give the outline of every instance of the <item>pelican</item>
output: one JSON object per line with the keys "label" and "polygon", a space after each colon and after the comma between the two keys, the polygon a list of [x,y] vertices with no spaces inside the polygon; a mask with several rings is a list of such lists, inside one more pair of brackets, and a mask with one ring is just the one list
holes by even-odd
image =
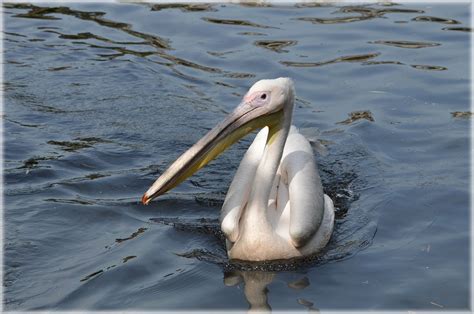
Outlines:
{"label": "pelican", "polygon": [[281,260],[306,256],[316,253],[326,246],[331,236],[334,224],[334,208],[332,200],[324,194],[320,178],[309,141],[291,124],[295,97],[293,82],[290,78],[278,78],[269,80],[260,80],[251,87],[235,110],[184,153],[158,178],[142,197],[143,204],[148,204],[151,200],[175,187],[209,162],[241,138],[255,130],[261,128],[242,160],[227,193],[221,212],[220,221],[221,228],[226,237],[227,252],[230,259],[249,261]]}

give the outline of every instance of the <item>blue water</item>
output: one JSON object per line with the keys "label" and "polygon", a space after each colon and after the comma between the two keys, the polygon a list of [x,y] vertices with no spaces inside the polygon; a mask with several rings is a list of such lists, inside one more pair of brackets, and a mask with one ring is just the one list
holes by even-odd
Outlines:
{"label": "blue water", "polygon": [[[6,310],[168,310],[213,309],[245,310],[251,308],[282,310],[460,310],[469,308],[469,214],[470,40],[470,4],[318,5],[262,5],[229,4],[163,5],[141,3],[107,4],[4,4],[4,116],[4,305]],[[253,138],[247,137],[174,190],[146,207],[138,203],[141,196],[162,170],[232,110],[255,80],[289,75],[295,82],[297,97],[293,122],[313,143],[325,190],[336,201],[336,230],[327,249],[316,261],[278,265],[236,265],[228,262],[214,223],[239,160]],[[320,152],[323,143],[328,153]]]}

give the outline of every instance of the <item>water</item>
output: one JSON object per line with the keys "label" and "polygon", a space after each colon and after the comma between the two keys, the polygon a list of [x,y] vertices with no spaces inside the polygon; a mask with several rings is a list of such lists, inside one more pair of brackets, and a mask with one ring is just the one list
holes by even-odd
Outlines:
{"label": "water", "polygon": [[[467,309],[469,305],[469,76],[469,4],[322,5],[253,5],[237,4],[155,5],[143,3],[90,4],[4,4],[4,198],[4,289],[6,310],[119,310],[233,309],[314,310],[318,309],[399,310]],[[250,135],[170,193],[145,207],[138,199],[165,167],[231,111],[255,80],[289,75],[295,81],[297,98],[294,122],[320,152],[321,142],[328,152],[316,154],[326,192],[337,205],[336,231],[325,253],[309,261],[259,265],[228,263],[215,222],[227,188],[242,155],[252,139]]]}

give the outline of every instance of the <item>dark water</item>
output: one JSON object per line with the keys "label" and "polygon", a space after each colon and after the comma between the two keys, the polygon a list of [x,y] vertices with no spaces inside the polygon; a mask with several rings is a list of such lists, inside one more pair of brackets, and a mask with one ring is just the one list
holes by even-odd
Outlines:
{"label": "dark water", "polygon": [[[7,310],[58,309],[135,310],[210,309],[246,310],[249,306],[279,310],[387,309],[396,310],[468,309],[469,305],[469,148],[470,101],[469,54],[471,33],[469,4],[327,5],[157,5],[137,3],[133,4],[4,4],[4,200],[4,305]],[[327,250],[312,261],[272,265],[241,265],[228,263],[215,224],[227,187],[251,136],[242,141],[168,195],[145,207],[138,199],[165,167],[235,107],[244,93],[257,79],[290,76],[296,83],[297,101],[294,122],[314,144],[323,143],[328,153],[316,155],[326,191],[335,201],[337,208],[336,230]]]}

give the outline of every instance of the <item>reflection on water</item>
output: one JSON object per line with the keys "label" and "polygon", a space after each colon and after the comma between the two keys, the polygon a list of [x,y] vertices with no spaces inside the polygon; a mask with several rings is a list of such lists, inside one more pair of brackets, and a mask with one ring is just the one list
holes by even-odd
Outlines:
{"label": "reflection on water", "polygon": [[445,24],[461,24],[460,22],[452,19],[446,19],[437,17],[429,16],[419,16],[412,19],[414,21],[433,22]]}
{"label": "reflection on water", "polygon": [[89,148],[98,143],[107,143],[108,141],[97,138],[92,137],[88,138],[78,138],[74,139],[77,141],[56,141],[52,140],[47,142],[47,144],[54,145],[60,147],[62,150],[71,152],[86,148]]}
{"label": "reflection on water", "polygon": [[[173,71],[183,78],[191,78],[178,70],[174,66],[179,65],[212,73],[220,73],[229,78],[250,78],[255,76],[249,73],[237,73],[224,71],[218,68],[202,65],[170,54],[166,51],[172,49],[169,40],[162,37],[141,32],[132,29],[132,25],[104,18],[105,12],[90,12],[71,9],[67,7],[41,7],[29,4],[17,3],[7,3],[4,8],[23,9],[29,9],[26,13],[15,14],[14,17],[40,19],[56,20],[60,18],[50,14],[59,14],[70,15],[84,20],[93,21],[103,26],[117,29],[145,41],[137,42],[118,42],[87,32],[75,34],[66,34],[50,29],[44,31],[58,34],[60,38],[74,40],[74,44],[85,45],[91,48],[113,50],[117,53],[98,54],[98,57],[110,60],[128,55],[132,55],[144,58],[155,55],[163,59],[172,62],[152,61],[162,65],[173,67]],[[374,8],[366,6],[343,6],[333,13],[345,14],[350,13],[357,13],[361,16],[340,17],[325,19],[310,17],[301,17],[297,20],[326,24],[332,24],[352,22],[382,17],[387,14],[404,13],[410,14],[417,13],[424,13],[423,9],[419,10],[399,8]],[[374,53],[365,55],[344,56],[327,61],[311,62],[280,61],[283,65],[297,67],[313,67],[341,62],[354,62],[365,61],[381,54]],[[154,4],[150,6],[150,10],[155,11],[170,9],[179,9],[184,12],[216,12],[215,5],[207,4]],[[281,48],[296,45],[298,41],[290,40],[257,40],[254,45],[277,52],[289,52]],[[203,17],[204,21],[218,24],[243,26],[257,28],[276,28],[244,20]],[[438,46],[440,43],[432,43],[386,40],[377,40],[369,43],[389,45],[404,48],[421,48]],[[93,39],[102,42],[128,46],[132,45],[146,45],[164,50],[144,51],[138,51],[120,46],[103,46],[78,40],[88,40]],[[460,24],[456,20],[427,16],[416,16],[412,21],[423,21],[447,24]],[[412,65],[412,68],[426,70],[443,70],[447,67],[435,65]],[[372,61],[365,64],[377,65],[382,64],[404,64],[398,61]],[[442,28],[446,30],[470,31],[470,28],[457,27],[455,28]],[[243,32],[238,34],[256,36],[267,34],[255,32]],[[51,71],[58,71],[70,68],[70,66],[50,68]],[[296,4],[295,8],[302,8],[312,6],[309,4]],[[315,7],[327,7],[318,3]],[[251,5],[243,3],[244,7]],[[272,5],[265,3],[264,7]]]}
{"label": "reflection on water", "polygon": [[[125,48],[121,46],[104,46],[83,42],[73,42],[76,44],[86,45],[91,48],[113,50],[118,53],[106,54],[98,54],[99,57],[110,60],[130,54],[140,57],[147,57],[151,55],[156,55],[164,59],[173,62],[169,64],[157,61],[157,63],[170,66],[179,65],[196,69],[212,73],[224,73],[229,77],[254,77],[250,74],[238,73],[227,73],[217,68],[206,66],[168,54],[166,50],[170,49],[169,40],[153,35],[133,30],[131,25],[126,23],[117,22],[104,18],[105,12],[88,12],[75,10],[65,7],[58,7],[44,8],[28,4],[5,4],[5,8],[26,9],[30,10],[26,13],[16,14],[14,17],[40,19],[50,19],[54,20],[58,18],[47,14],[59,14],[70,15],[85,20],[93,21],[103,26],[117,29],[135,37],[145,40],[145,42],[116,42],[103,37],[88,33],[79,33],[75,35],[61,33],[56,31],[46,30],[46,32],[50,32],[58,34],[60,38],[73,40],[84,39],[95,39],[103,42],[124,45],[148,45],[155,48],[161,48],[165,50],[153,51],[138,51]],[[256,27],[265,27],[250,22],[235,20],[224,20],[203,18],[208,22],[224,24],[241,25]],[[150,10],[156,10],[156,4]],[[187,6],[185,10],[189,10],[189,6]],[[181,76],[185,76],[176,70]]]}
{"label": "reflection on water", "polygon": [[455,118],[470,118],[473,114],[474,116],[474,113],[470,112],[461,112],[457,111],[455,112],[451,112],[451,115]]}
{"label": "reflection on water", "polygon": [[129,34],[143,39],[147,41],[147,43],[154,47],[167,49],[170,48],[167,41],[157,36],[143,33],[132,30],[130,24],[112,21],[104,18],[105,12],[88,12],[76,10],[73,10],[67,7],[40,7],[33,5],[20,3],[8,4],[8,3],[4,5],[5,8],[26,9],[30,10],[26,13],[15,14],[14,17],[38,19],[56,20],[61,18],[48,15],[50,14],[59,14],[70,15],[85,20],[93,21],[103,26],[119,29]]}
{"label": "reflection on water", "polygon": [[420,10],[405,9],[399,8],[381,8],[379,9],[366,6],[345,6],[334,12],[339,14],[352,13],[356,13],[360,15],[354,16],[335,17],[329,18],[301,17],[296,19],[303,21],[307,21],[316,24],[332,24],[347,23],[363,21],[372,19],[376,18],[380,18],[387,14],[394,13],[407,13],[411,14],[416,13],[424,13],[424,11]]}
{"label": "reflection on water", "polygon": [[255,42],[255,45],[266,49],[272,50],[276,52],[288,52],[288,50],[283,50],[282,48],[295,45],[297,44],[297,41],[287,40],[279,40],[281,41],[273,40],[261,40]]}
{"label": "reflection on water", "polygon": [[158,11],[168,9],[179,9],[183,11],[184,12],[189,12],[210,11],[216,11],[211,4],[190,4],[170,3],[163,3],[159,4],[152,4],[151,6],[151,10],[154,11]]}
{"label": "reflection on water", "polygon": [[471,32],[472,32],[472,28],[466,27],[445,27],[447,28],[442,28],[442,30],[454,31]]}
{"label": "reflection on water", "polygon": [[[472,32],[467,5],[406,4],[389,3],[352,5],[328,3],[273,4],[269,3],[153,3],[129,3],[113,4],[87,3],[50,4],[4,3],[4,103],[5,151],[4,155],[5,239],[4,305],[7,310],[123,310],[244,309],[279,310],[356,309],[397,310],[463,309],[468,307],[468,221],[469,195],[468,130],[472,113],[469,109],[469,36]],[[335,201],[336,227],[328,247],[319,255],[300,260],[254,263],[228,261],[218,221],[219,211],[235,170],[252,137],[246,138],[203,170],[146,208],[138,203],[140,195],[169,163],[232,109],[254,80],[288,75],[295,80],[297,96],[294,123],[312,144],[326,193]]]}
{"label": "reflection on water", "polygon": [[[275,278],[276,273],[272,272],[258,271],[250,271],[232,270],[224,273],[224,284],[229,287],[232,287],[242,285],[243,287],[245,297],[249,305],[249,312],[257,312],[268,313],[272,311],[272,308],[268,298],[268,295],[270,291],[268,286],[272,283]],[[306,277],[301,278],[301,279],[288,283],[288,288],[301,291],[310,285],[309,279]],[[301,297],[297,297],[295,302],[307,308],[309,312],[319,313],[319,309],[314,306],[314,302],[309,301]]]}
{"label": "reflection on water", "polygon": [[340,124],[350,124],[358,120],[363,119],[373,122],[375,121],[370,111],[355,111],[357,112],[352,112],[349,114],[349,118],[343,121],[339,122],[336,123]]}
{"label": "reflection on water", "polygon": [[326,61],[318,62],[297,62],[285,61],[281,61],[281,63],[287,66],[298,67],[314,67],[331,64],[343,62],[362,62],[376,57],[380,55],[379,53],[371,53],[373,54],[356,55],[350,56],[346,56],[338,57],[338,58]]}
{"label": "reflection on water", "polygon": [[232,271],[224,274],[224,284],[227,286],[235,286],[243,282],[245,296],[249,304],[249,311],[264,312],[271,312],[271,306],[269,305],[267,296],[268,290],[267,286],[272,282],[275,274],[270,272],[248,271]]}
{"label": "reflection on water", "polygon": [[441,66],[423,65],[411,65],[411,67],[418,69],[424,70],[437,71],[444,71],[448,69],[449,68]]}
{"label": "reflection on water", "polygon": [[389,46],[393,46],[403,48],[414,48],[412,49],[431,47],[439,46],[441,44],[437,43],[418,42],[400,41],[391,41],[377,40],[379,41],[374,41],[369,43],[388,45]]}
{"label": "reflection on water", "polygon": [[125,241],[127,241],[133,239],[139,235],[147,230],[147,228],[142,228],[144,227],[140,228],[135,232],[133,233],[128,237],[126,238],[118,238],[114,241],[117,243],[121,243]]}
{"label": "reflection on water", "polygon": [[221,19],[220,19],[204,17],[203,20],[212,23],[228,25],[232,25],[245,26],[260,28],[273,28],[268,26],[262,25],[248,21],[244,20]]}

